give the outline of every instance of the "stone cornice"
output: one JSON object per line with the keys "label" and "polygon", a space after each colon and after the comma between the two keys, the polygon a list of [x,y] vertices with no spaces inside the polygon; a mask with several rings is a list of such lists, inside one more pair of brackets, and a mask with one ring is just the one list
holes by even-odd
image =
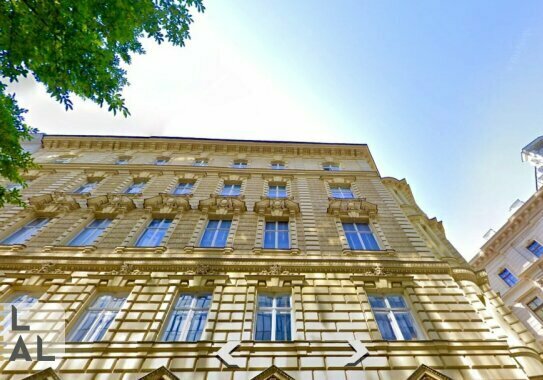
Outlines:
{"label": "stone cornice", "polygon": [[175,195],[164,193],[159,193],[159,195],[152,197],[144,199],[143,204],[144,208],[149,210],[154,213],[164,215],[169,215],[177,213],[179,211],[186,211],[191,209],[191,206],[189,202],[190,197],[192,197],[192,194],[184,195]]}
{"label": "stone cornice", "polygon": [[115,216],[132,210],[136,208],[136,207],[133,201],[129,196],[122,194],[117,194],[109,193],[105,195],[93,197],[87,199],[87,207],[95,212],[95,214],[102,216]]}
{"label": "stone cornice", "polygon": [[514,236],[527,227],[536,215],[543,212],[543,188],[536,193],[510,217],[506,223],[482,246],[480,251],[469,263],[479,268],[484,267],[490,260],[500,253],[504,246],[510,242]]}
{"label": "stone cornice", "polygon": [[327,209],[327,212],[332,215],[341,217],[360,218],[367,218],[374,217],[377,213],[377,205],[376,205],[365,200],[365,198],[340,199],[336,198],[329,198],[329,205]]}
{"label": "stone cornice", "polygon": [[77,202],[73,197],[62,192],[54,192],[54,193],[35,196],[31,197],[28,199],[30,206],[37,215],[46,217],[55,216],[62,212],[66,212],[80,208],[79,204]]}
{"label": "stone cornice", "polygon": [[267,215],[279,217],[280,216],[293,216],[299,214],[300,210],[299,204],[291,199],[287,198],[276,198],[262,197],[262,200],[255,203],[254,208],[254,212],[261,215]]}
{"label": "stone cornice", "polygon": [[210,198],[199,201],[198,209],[205,213],[212,213],[221,215],[232,214],[238,214],[247,211],[245,202],[241,196],[223,196],[214,194],[210,194]]}

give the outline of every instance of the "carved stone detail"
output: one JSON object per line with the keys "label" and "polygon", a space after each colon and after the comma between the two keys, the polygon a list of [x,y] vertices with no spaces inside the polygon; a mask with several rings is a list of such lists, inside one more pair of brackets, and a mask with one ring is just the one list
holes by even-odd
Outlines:
{"label": "carved stone detail", "polygon": [[123,263],[118,270],[114,270],[110,272],[113,275],[123,275],[140,274],[141,272],[140,270],[134,269],[133,264]]}
{"label": "carved stone detail", "polygon": [[107,215],[114,215],[121,214],[127,212],[136,208],[135,204],[131,198],[125,195],[121,194],[113,194],[109,194],[90,198],[88,198],[87,203],[87,207],[93,210],[96,214]]}
{"label": "carved stone detail", "polygon": [[216,271],[208,265],[203,264],[199,264],[192,269],[187,270],[185,273],[188,274],[207,275],[212,274]]}
{"label": "carved stone detail", "polygon": [[373,276],[381,276],[389,274],[389,272],[384,269],[381,264],[376,264],[373,268],[372,270],[368,271],[365,272],[364,275]]}
{"label": "carved stone detail", "polygon": [[299,214],[300,208],[298,204],[291,199],[287,198],[276,198],[262,197],[262,200],[255,203],[254,210],[257,213],[261,215],[282,216],[286,216]]}
{"label": "carved stone detail", "polygon": [[156,213],[165,214],[170,214],[175,213],[179,211],[186,211],[191,209],[191,207],[188,199],[193,195],[183,195],[183,196],[161,193],[157,196],[145,199],[143,203],[145,208],[150,210]]}
{"label": "carved stone detail", "polygon": [[33,269],[30,271],[31,273],[42,274],[56,273],[56,274],[64,272],[60,269],[58,267],[57,269],[55,264],[50,262],[41,265],[41,267]]}
{"label": "carved stone detail", "polygon": [[73,197],[62,192],[53,192],[55,193],[36,196],[29,198],[29,203],[36,213],[45,216],[53,216],[63,212],[66,212],[80,208],[79,204],[77,202]]}
{"label": "carved stone detail", "polygon": [[280,275],[286,275],[291,273],[287,270],[282,270],[282,269],[281,265],[277,264],[273,264],[275,265],[272,265],[266,270],[261,271],[261,274],[267,275],[271,275],[275,276]]}
{"label": "carved stone detail", "polygon": [[200,201],[198,207],[199,210],[205,213],[213,213],[221,215],[230,214],[237,214],[243,212],[247,210],[245,202],[241,196],[234,196],[234,197],[211,194],[210,198]]}
{"label": "carved stone detail", "polygon": [[327,210],[328,213],[335,216],[344,217],[360,218],[365,217],[374,217],[377,213],[377,205],[376,205],[365,200],[365,198],[342,199],[330,198],[329,201],[329,206]]}

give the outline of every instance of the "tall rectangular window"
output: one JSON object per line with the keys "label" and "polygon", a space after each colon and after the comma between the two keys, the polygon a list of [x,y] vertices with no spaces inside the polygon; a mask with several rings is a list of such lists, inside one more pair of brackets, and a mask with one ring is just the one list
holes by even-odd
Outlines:
{"label": "tall rectangular window", "polygon": [[122,307],[127,297],[127,294],[100,294],[88,308],[83,316],[79,321],[74,330],[69,337],[69,341],[76,342],[95,342],[101,340],[114,320],[117,314]]}
{"label": "tall rectangular window", "polygon": [[543,319],[543,301],[538,297],[534,297],[527,305],[539,318]]}
{"label": "tall rectangular window", "polygon": [[212,299],[211,294],[182,294],[178,298],[168,322],[162,340],[168,342],[174,342],[179,341],[194,342],[199,340],[204,329]]}
{"label": "tall rectangular window", "polygon": [[2,239],[1,244],[7,244],[5,245],[14,244],[22,244],[28,240],[33,236],[43,227],[49,222],[49,218],[37,218],[35,219],[19,229],[3,240]]}
{"label": "tall rectangular window", "polygon": [[379,250],[380,248],[378,244],[376,239],[373,234],[370,227],[367,223],[343,223],[343,228],[350,247],[351,249],[356,250]]}
{"label": "tall rectangular window", "polygon": [[268,188],[268,197],[273,198],[286,198],[287,196],[287,190],[286,185],[269,185]]}
{"label": "tall rectangular window", "polygon": [[344,199],[349,199],[354,198],[353,192],[352,191],[350,187],[342,186],[330,186],[330,188],[331,194],[333,198]]}
{"label": "tall rectangular window", "polygon": [[262,341],[292,341],[291,298],[289,294],[259,294],[257,302],[256,322],[255,331],[255,340]]}
{"label": "tall rectangular window", "polygon": [[125,191],[124,193],[127,194],[141,194],[145,186],[146,182],[144,181],[136,181],[138,182],[133,182]]}
{"label": "tall rectangular window", "polygon": [[74,191],[74,193],[81,194],[85,194],[90,193],[98,186],[99,182],[100,181],[88,181],[88,182],[82,185]]}
{"label": "tall rectangular window", "polygon": [[369,295],[369,301],[380,331],[384,340],[415,340],[419,338],[410,310],[403,297],[399,295]]}
{"label": "tall rectangular window", "polygon": [[266,222],[265,226],[264,239],[264,248],[273,249],[289,249],[290,247],[289,226],[289,222],[285,221],[273,221],[271,222]]}
{"label": "tall rectangular window", "polygon": [[152,247],[159,246],[172,222],[172,219],[153,219],[149,224],[136,242],[136,246],[141,247]]}
{"label": "tall rectangular window", "polygon": [[506,268],[499,273],[499,277],[510,287],[514,286],[518,281],[518,279]]}
{"label": "tall rectangular window", "polygon": [[542,245],[538,242],[534,240],[527,248],[536,256],[539,257],[542,255],[543,255],[543,245]]}
{"label": "tall rectangular window", "polygon": [[109,225],[112,221],[109,219],[96,219],[89,224],[74,238],[70,241],[69,246],[85,246],[90,245],[95,242]]}
{"label": "tall rectangular window", "polygon": [[231,224],[231,220],[209,220],[203,235],[201,239],[200,246],[203,247],[216,247],[220,248],[225,247]]}
{"label": "tall rectangular window", "polygon": [[2,303],[6,303],[10,305],[8,308],[4,308],[4,310],[0,310],[0,326],[3,326],[5,331],[11,330],[11,305],[15,306],[19,312],[23,312],[25,308],[28,309],[38,302],[41,294],[35,293],[18,292],[11,295],[6,301],[2,301]]}
{"label": "tall rectangular window", "polygon": [[191,182],[179,182],[172,192],[175,195],[184,195],[191,194],[194,184]]}
{"label": "tall rectangular window", "polygon": [[225,196],[239,196],[241,192],[241,184],[224,184],[224,185],[221,191],[220,195]]}

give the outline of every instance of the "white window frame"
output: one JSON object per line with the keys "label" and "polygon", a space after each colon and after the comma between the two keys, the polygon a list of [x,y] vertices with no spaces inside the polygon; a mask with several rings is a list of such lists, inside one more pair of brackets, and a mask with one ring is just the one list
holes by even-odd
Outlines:
{"label": "white window frame", "polygon": [[232,168],[240,169],[244,169],[248,167],[248,162],[244,160],[235,160],[237,161],[233,161]]}
{"label": "white window frame", "polygon": [[[194,182],[182,181],[181,181],[176,184],[171,193],[174,195],[187,195],[192,193],[194,188]],[[179,189],[183,190],[182,191],[181,193],[177,193],[175,192]]]}
{"label": "white window frame", "polygon": [[[230,234],[232,226],[232,220],[230,219],[208,219],[206,225],[201,234],[199,246],[203,248],[225,248],[228,242],[228,235]],[[213,230],[213,236],[211,242],[211,244],[207,246],[202,246],[202,242],[206,232],[208,229],[209,223],[212,221],[219,221],[218,227],[214,229]],[[226,240],[224,246],[217,246],[216,243],[217,238],[220,230],[225,230],[225,228],[221,228],[224,221],[229,221],[230,223]]]}
{"label": "white window frame", "polygon": [[[100,342],[107,333],[117,318],[118,315],[126,303],[129,293],[101,292],[93,297],[92,301],[85,309],[83,314],[78,320],[72,331],[70,332],[68,341],[76,343],[87,343]],[[81,340],[74,341],[73,338],[77,335],[78,331],[88,314],[94,311],[100,312],[99,316],[94,321],[86,335],[83,336]],[[102,296],[111,296],[115,298],[124,298],[123,303],[117,308],[113,307],[95,308],[92,305]],[[115,312],[115,315],[111,321],[103,335],[98,339],[89,340],[103,329],[97,330],[96,322],[100,320],[100,315],[108,313],[106,312]]]}
{"label": "white window frame", "polygon": [[[264,249],[287,250],[291,249],[291,238],[290,225],[289,221],[277,221],[271,220],[273,221],[265,221],[264,226],[264,233],[262,245]],[[279,223],[286,223],[287,227],[288,241],[289,242],[288,247],[284,248],[279,248],[279,232],[285,230],[278,230]],[[264,244],[266,244],[266,239],[267,225],[273,223],[276,227],[272,230],[274,233],[274,247],[268,247]]]}
{"label": "white window frame", "polygon": [[[346,185],[330,184],[329,187],[331,196],[336,199],[354,199],[355,195],[351,186]],[[340,196],[335,196],[337,195],[333,193],[338,191]],[[345,195],[350,195],[346,197]]]}
{"label": "white window frame", "polygon": [[192,166],[203,167],[208,166],[209,162],[207,159],[195,159],[192,165]]}
{"label": "white window frame", "polygon": [[[350,249],[354,251],[377,251],[382,250],[382,245],[370,221],[354,222],[350,222],[342,221],[341,223],[344,236]],[[367,232],[360,232],[358,229],[357,224],[364,224],[368,225],[370,232],[377,244],[377,249],[375,250],[368,249],[368,247],[364,247],[364,243],[361,235]],[[354,224],[357,235],[360,242],[363,248],[354,248],[350,246],[349,240],[347,237],[348,231],[345,231],[344,224]]]}
{"label": "white window frame", "polygon": [[[272,318],[272,327],[270,341],[289,342],[284,340],[276,340],[276,317],[278,313],[281,314],[288,312],[290,318],[290,324],[291,340],[292,342],[295,334],[294,327],[295,327],[293,319],[293,298],[291,293],[285,292],[264,292],[257,292],[256,306],[254,320],[254,326],[253,337],[255,341],[268,341],[266,340],[256,340],[257,328],[257,318],[259,312],[271,312]],[[259,307],[258,296],[267,296],[273,299],[271,307]],[[277,298],[282,296],[288,296],[290,307],[277,307]]]}
{"label": "white window frame", "polygon": [[[288,194],[287,185],[285,184],[269,184],[268,187],[268,191],[267,196],[270,198],[277,199],[281,199],[288,198]],[[284,196],[277,196],[279,195],[279,191],[278,189],[279,187],[284,188]],[[275,188],[273,192],[272,193],[272,188]]]}
{"label": "white window frame", "polygon": [[[27,242],[31,239],[45,227],[51,222],[51,218],[42,217],[38,217],[29,221],[22,226],[21,226],[0,241],[0,245],[8,245],[23,244]],[[24,229],[29,229],[31,228],[33,232],[25,239],[19,242],[9,243],[11,242],[5,242],[20,231]],[[29,227],[30,224],[34,222],[39,219],[46,221],[43,224],[36,226]]]}
{"label": "white window frame", "polygon": [[[221,196],[237,196],[241,195],[241,190],[242,184],[240,183],[224,183],[220,193]],[[233,189],[239,189],[236,194],[233,193]]]}
{"label": "white window frame", "polygon": [[[95,190],[98,186],[100,182],[99,180],[87,180],[87,182],[86,182],[73,191],[74,194],[88,194]],[[88,190],[86,191],[81,191],[83,190]]]}
{"label": "white window frame", "polygon": [[[378,312],[386,312],[393,331],[396,336],[396,341],[417,341],[423,338],[422,332],[417,323],[410,304],[407,298],[402,294],[392,293],[388,294],[376,293],[370,293],[368,296],[368,303],[371,296],[380,297],[384,299],[386,306],[385,308],[375,308],[370,304],[371,309],[381,337],[385,340],[379,327],[375,313]],[[400,328],[395,316],[394,311],[407,313],[410,315],[416,335],[416,339],[406,340]],[[402,298],[406,306],[405,308],[395,308],[391,307],[388,298],[392,296],[397,296]]]}
{"label": "white window frame", "polygon": [[[152,238],[158,233],[162,233],[162,235],[159,244],[162,244],[167,233],[169,229],[173,223],[173,219],[169,218],[152,218],[149,222],[138,237],[134,246],[143,248],[148,247],[156,247],[152,245],[141,245],[139,244],[143,237],[147,231],[153,231]],[[158,226],[150,226],[156,220],[160,220]],[[170,223],[166,223],[167,220]]]}
{"label": "white window frame", "polygon": [[[85,245],[91,245],[97,241],[103,234],[106,229],[111,225],[112,221],[112,219],[104,218],[106,219],[94,219],[90,222],[73,237],[68,244],[70,246],[81,246],[80,244],[76,245],[71,244],[76,240],[76,239],[86,231],[89,230],[96,230],[100,231],[98,235],[95,236],[94,240]],[[93,223],[98,220],[102,222],[108,221],[105,227],[100,226],[102,225],[96,226],[92,226]]]}
{"label": "white window frame", "polygon": [[[135,195],[142,194],[144,190],[146,185],[147,185],[147,181],[142,180],[140,181],[134,181],[125,189],[124,194],[133,195]],[[136,184],[141,184],[140,190],[141,191],[137,193],[129,192],[127,191],[134,186],[138,185]]]}
{"label": "white window frame", "polygon": [[[202,333],[205,329],[209,319],[209,314],[213,301],[213,294],[210,292],[198,292],[194,293],[184,292],[179,294],[176,298],[163,332],[162,334],[161,341],[166,342],[187,342],[187,336],[193,319],[196,312],[207,312],[206,321]],[[182,313],[187,311],[187,316],[180,330],[179,336],[177,340],[166,340],[167,331],[173,317],[178,313]],[[190,306],[177,308],[176,306],[182,295],[190,295],[192,298]],[[196,307],[197,299],[199,297],[209,295],[211,298],[208,308],[201,307]]]}
{"label": "white window frame", "polygon": [[331,162],[326,162],[322,164],[322,169],[326,171],[340,171],[340,165],[339,163]]}
{"label": "white window frame", "polygon": [[286,164],[284,162],[280,161],[272,161],[270,164],[271,169],[278,170],[283,170],[286,168]]}

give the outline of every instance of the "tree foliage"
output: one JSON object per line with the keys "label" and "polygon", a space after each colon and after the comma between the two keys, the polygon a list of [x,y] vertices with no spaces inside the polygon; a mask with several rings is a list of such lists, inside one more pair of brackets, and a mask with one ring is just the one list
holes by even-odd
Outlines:
{"label": "tree foliage", "polygon": [[[28,139],[33,130],[23,122],[25,110],[19,107],[14,94],[7,94],[6,84],[30,75],[45,86],[47,92],[68,110],[74,108],[70,95],[75,94],[103,106],[115,114],[129,115],[129,111],[121,94],[124,86],[128,85],[124,65],[130,64],[132,54],[145,54],[142,44],[144,38],[152,38],[159,44],[166,41],[181,47],[189,37],[189,26],[193,22],[192,11],[204,12],[204,7],[201,0],[0,0],[0,176],[16,183],[25,184],[20,173],[33,165],[30,155],[23,150],[20,144],[21,139]],[[0,185],[0,207],[6,202],[20,204],[20,196],[17,190],[9,192]]]}

